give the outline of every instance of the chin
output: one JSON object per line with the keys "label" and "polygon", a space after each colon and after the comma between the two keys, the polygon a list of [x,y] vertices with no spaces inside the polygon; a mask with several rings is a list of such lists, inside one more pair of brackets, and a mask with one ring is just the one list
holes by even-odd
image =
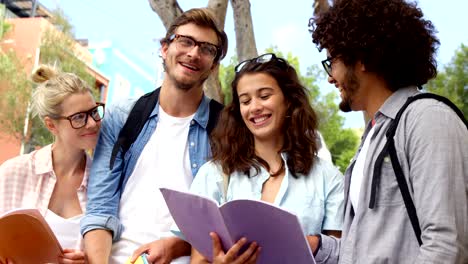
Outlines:
{"label": "chin", "polygon": [[354,110],[351,107],[350,103],[346,101],[341,101],[339,104],[339,109],[343,112],[350,112]]}

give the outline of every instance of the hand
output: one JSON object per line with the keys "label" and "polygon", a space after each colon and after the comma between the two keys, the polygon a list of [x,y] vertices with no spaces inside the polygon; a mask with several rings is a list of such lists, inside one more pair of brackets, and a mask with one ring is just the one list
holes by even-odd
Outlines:
{"label": "hand", "polygon": [[250,264],[256,263],[258,257],[260,253],[261,249],[256,242],[252,242],[249,246],[245,252],[238,256],[240,249],[247,243],[247,239],[245,237],[236,242],[228,251],[229,252],[225,253],[222,248],[221,242],[217,234],[211,231],[210,235],[212,239],[213,243],[213,264],[239,264],[243,263]]}
{"label": "hand", "polygon": [[59,259],[59,263],[62,264],[83,264],[87,263],[86,261],[85,254],[84,252],[80,250],[70,249],[64,249],[63,252],[63,256],[60,256]]}
{"label": "hand", "polygon": [[[318,235],[307,235],[306,237],[310,248],[313,253],[316,253],[318,248],[319,240]],[[315,257],[315,254],[314,255]]]}
{"label": "hand", "polygon": [[132,264],[142,253],[147,253],[147,259],[149,263],[158,264],[168,264],[174,259],[186,255],[190,254],[190,245],[186,242],[181,239],[174,237],[157,240],[152,242],[141,246],[141,247],[134,251],[134,252],[130,260]]}
{"label": "hand", "polygon": [[0,264],[15,264],[13,261],[7,258],[6,259],[0,258]]}

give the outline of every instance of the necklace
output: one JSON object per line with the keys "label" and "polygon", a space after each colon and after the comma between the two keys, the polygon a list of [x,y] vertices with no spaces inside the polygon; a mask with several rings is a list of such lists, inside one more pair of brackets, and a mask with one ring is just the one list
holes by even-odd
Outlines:
{"label": "necklace", "polygon": [[271,172],[271,170],[269,173],[271,177],[274,177],[279,175],[283,172],[284,168],[284,161],[285,160],[281,159],[281,165],[279,169],[275,172]]}

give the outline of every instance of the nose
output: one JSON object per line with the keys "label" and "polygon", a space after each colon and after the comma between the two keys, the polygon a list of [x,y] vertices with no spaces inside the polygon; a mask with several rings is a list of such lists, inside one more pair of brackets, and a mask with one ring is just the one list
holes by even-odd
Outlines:
{"label": "nose", "polygon": [[200,51],[200,47],[197,45],[192,46],[194,47],[189,48],[188,52],[187,53],[188,56],[193,57],[199,57],[201,56]]}
{"label": "nose", "polygon": [[327,79],[330,84],[335,84],[336,82],[336,81],[332,76],[328,76],[328,78]]}
{"label": "nose", "polygon": [[98,125],[98,123],[102,122],[100,121],[95,121],[90,114],[89,116],[88,114],[87,119],[86,126],[84,127],[88,128],[92,128]]}
{"label": "nose", "polygon": [[263,107],[263,106],[260,100],[256,99],[252,99],[252,101],[250,105],[251,107],[250,109],[252,113],[260,113],[262,111]]}

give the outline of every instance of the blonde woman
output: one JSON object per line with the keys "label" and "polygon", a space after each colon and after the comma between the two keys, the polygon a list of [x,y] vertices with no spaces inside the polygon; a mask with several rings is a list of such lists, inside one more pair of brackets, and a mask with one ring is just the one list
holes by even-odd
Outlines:
{"label": "blonde woman", "polygon": [[85,151],[95,147],[102,119],[104,115],[104,104],[95,102],[89,86],[81,79],[74,74],[60,72],[48,66],[43,65],[36,70],[32,77],[33,81],[40,84],[35,90],[32,97],[32,103],[34,114],[39,115],[46,127],[54,137],[53,143],[33,152],[13,158],[3,163],[0,167],[0,214],[15,208],[37,208],[45,218],[57,237],[64,250],[63,256],[57,256],[58,263],[85,263],[85,256],[82,250],[81,236],[79,230],[79,222],[85,210],[88,172],[92,161]]}

